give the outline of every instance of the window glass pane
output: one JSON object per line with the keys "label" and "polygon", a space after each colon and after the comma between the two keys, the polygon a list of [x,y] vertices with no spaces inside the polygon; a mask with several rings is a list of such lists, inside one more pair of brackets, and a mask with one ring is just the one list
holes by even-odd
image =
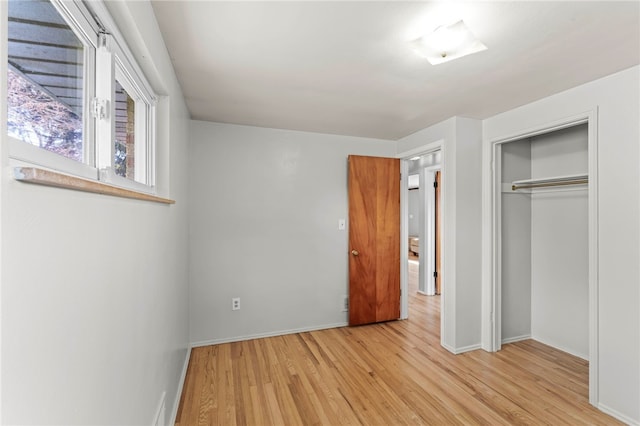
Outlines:
{"label": "window glass pane", "polygon": [[46,1],[9,0],[8,8],[8,134],[17,139],[78,161],[83,161],[83,67],[84,45],[52,4]]}
{"label": "window glass pane", "polygon": [[114,161],[116,174],[123,177],[133,180],[135,175],[135,101],[116,79],[115,108],[116,119],[115,126],[116,139],[115,142],[115,156]]}

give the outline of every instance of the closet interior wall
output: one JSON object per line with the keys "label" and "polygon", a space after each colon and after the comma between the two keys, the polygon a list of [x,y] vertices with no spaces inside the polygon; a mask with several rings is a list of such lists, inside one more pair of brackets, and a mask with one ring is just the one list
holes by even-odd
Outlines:
{"label": "closet interior wall", "polygon": [[503,144],[501,150],[502,197],[501,202],[501,287],[501,330],[503,343],[532,338],[587,360],[589,347],[588,318],[588,193],[586,185],[552,187],[512,191],[512,181],[588,174],[588,140],[587,125],[583,124],[530,138]]}
{"label": "closet interior wall", "polygon": [[531,238],[532,230],[531,212],[532,206],[530,194],[522,191],[511,191],[511,181],[531,179],[531,146],[530,139],[507,143],[502,145],[502,194],[501,207],[502,237],[501,252],[502,250],[501,293],[502,343],[531,338],[532,272]]}

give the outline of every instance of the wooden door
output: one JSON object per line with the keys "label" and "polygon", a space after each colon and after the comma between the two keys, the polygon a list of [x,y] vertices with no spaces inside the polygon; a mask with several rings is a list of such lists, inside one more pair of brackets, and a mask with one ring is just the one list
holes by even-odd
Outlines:
{"label": "wooden door", "polygon": [[400,318],[400,159],[356,156],[349,156],[349,273],[349,325],[355,325],[394,320]]}
{"label": "wooden door", "polygon": [[434,267],[435,275],[435,290],[436,294],[441,294],[441,217],[441,202],[440,197],[441,175],[441,171],[435,171],[435,180],[434,184],[435,190],[435,257],[434,261],[435,263]]}

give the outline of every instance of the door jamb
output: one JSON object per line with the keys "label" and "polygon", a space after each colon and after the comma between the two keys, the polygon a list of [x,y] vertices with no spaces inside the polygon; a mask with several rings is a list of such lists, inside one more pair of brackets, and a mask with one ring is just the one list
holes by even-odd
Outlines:
{"label": "door jamb", "polygon": [[589,272],[589,402],[596,407],[599,399],[598,392],[598,373],[599,369],[598,348],[599,335],[598,330],[598,290],[599,286],[598,275],[599,262],[598,253],[598,139],[598,107],[589,111],[549,123],[508,136],[492,140],[484,144],[483,205],[483,270],[482,283],[483,289],[482,348],[493,353],[501,348],[501,332],[500,297],[501,289],[500,274],[501,266],[500,233],[501,228],[499,186],[500,166],[499,155],[502,144],[547,133],[585,123],[588,127],[588,192]]}

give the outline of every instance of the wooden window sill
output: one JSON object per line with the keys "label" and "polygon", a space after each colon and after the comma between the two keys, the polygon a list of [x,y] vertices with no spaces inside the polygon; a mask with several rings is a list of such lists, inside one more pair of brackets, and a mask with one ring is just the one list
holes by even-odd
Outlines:
{"label": "wooden window sill", "polygon": [[109,185],[102,182],[67,175],[53,171],[32,167],[14,167],[14,178],[18,181],[28,183],[88,192],[127,198],[154,202],[166,204],[175,204],[175,200],[168,199],[136,191]]}

